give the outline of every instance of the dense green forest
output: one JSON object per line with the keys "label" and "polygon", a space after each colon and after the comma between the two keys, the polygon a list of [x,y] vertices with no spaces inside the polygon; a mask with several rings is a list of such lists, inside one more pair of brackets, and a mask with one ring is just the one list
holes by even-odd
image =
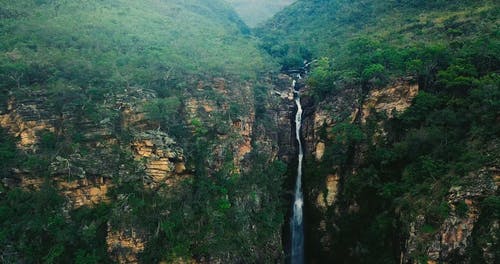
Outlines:
{"label": "dense green forest", "polygon": [[[115,261],[108,250],[107,233],[122,230],[143,234],[149,238],[139,257],[141,263],[152,263],[215,258],[266,259],[266,243],[279,244],[274,236],[284,220],[280,187],[284,168],[281,162],[269,163],[268,154],[261,155],[257,145],[253,154],[257,165],[240,174],[235,172],[232,153],[223,149],[223,163],[216,171],[207,169],[216,158],[211,148],[221,144],[220,135],[229,133],[231,118],[236,120],[245,108],[240,102],[249,98],[222,97],[210,87],[200,92],[199,83],[217,77],[239,82],[228,86],[229,93],[237,95],[239,83],[255,81],[258,75],[274,71],[277,66],[258,47],[248,28],[225,1],[177,0],[172,1],[92,0],[67,1],[61,0],[40,0],[0,1],[0,71],[1,115],[9,116],[9,102],[31,104],[27,112],[18,111],[20,122],[30,110],[37,111],[32,122],[56,119],[55,129],[37,132],[38,142],[32,149],[18,150],[19,139],[8,133],[8,126],[1,129],[0,154],[0,173],[5,184],[0,185],[0,253],[2,263],[107,263]],[[145,114],[146,123],[153,124],[155,133],[167,133],[185,150],[188,170],[195,175],[172,188],[151,189],[144,186],[144,161],[134,159],[130,145],[139,132],[123,126],[123,116],[119,108],[121,104],[134,103],[134,96],[153,95],[140,107]],[[60,179],[52,167],[62,160],[68,163],[65,181],[72,183],[101,178],[114,182],[106,197],[110,201],[72,209],[67,196],[62,194]],[[184,119],[187,100],[198,97],[217,102],[219,107],[228,103],[229,109],[206,121],[196,118]],[[32,181],[41,183],[30,187],[11,187]],[[271,248],[267,252],[279,250]]]}
{"label": "dense green forest", "polygon": [[[330,252],[317,252],[316,259],[329,259],[337,263],[399,263],[399,253],[404,247],[401,242],[417,215],[425,215],[424,232],[430,240],[452,209],[446,200],[451,186],[473,186],[487,176],[477,174],[481,169],[497,166],[499,161],[500,67],[500,8],[497,1],[298,1],[257,30],[263,41],[263,48],[280,61],[284,70],[300,66],[304,60],[317,60],[308,79],[310,94],[318,103],[351,87],[361,87],[365,96],[374,88],[383,87],[402,77],[409,78],[419,85],[420,91],[410,108],[394,117],[383,126],[388,135],[381,141],[379,124],[388,117],[380,114],[369,117],[366,125],[351,124],[346,120],[325,133],[333,140],[327,144],[326,156],[319,165],[310,160],[305,181],[314,187],[321,185],[322,174],[336,170],[346,174],[339,200],[340,207],[356,203],[360,208],[360,212],[340,214],[330,211],[328,218],[337,224],[330,231],[336,239]],[[497,243],[483,227],[476,228],[467,257],[455,258],[456,263],[486,263],[479,251],[489,243]],[[482,197],[481,209],[488,212],[481,216],[481,223],[487,224],[498,217],[500,209],[498,195]],[[358,173],[351,176],[354,156],[359,154],[360,146],[367,146]],[[426,248],[422,247],[413,258],[427,264]],[[317,237],[310,235],[311,251],[317,251]],[[457,204],[458,209],[462,215],[467,214],[467,204]]]}
{"label": "dense green forest", "polygon": [[[371,114],[365,122],[345,116],[332,116],[334,126],[320,130],[327,146],[320,162],[306,152],[304,184],[306,201],[306,257],[310,263],[400,263],[411,232],[421,234],[415,249],[407,258],[408,263],[429,263],[428,247],[450,215],[465,219],[473,209],[478,215],[465,251],[448,257],[449,263],[488,263],[483,249],[492,248],[494,263],[499,262],[498,242],[499,230],[493,228],[500,215],[499,186],[491,187],[492,169],[500,165],[500,7],[496,0],[384,0],[299,0],[295,1],[191,0],[0,0],[0,263],[286,263],[288,190],[286,177],[294,178],[294,159],[279,160],[282,146],[292,147],[293,137],[279,142],[279,134],[290,135],[290,127],[279,127],[280,118],[293,123],[293,101],[285,102],[275,95],[290,88],[289,80],[278,73],[303,67],[304,61],[312,62],[306,81],[304,121],[314,119],[310,113],[350,90],[359,91],[359,97],[341,99],[361,106],[373,90],[384,88],[404,79],[420,89],[406,111]],[[324,176],[335,172],[342,177],[335,205],[324,212],[314,211],[314,197],[308,197],[307,191],[325,189]],[[179,179],[151,185],[149,152],[137,159],[137,141],[172,165],[167,171]],[[101,200],[75,207],[73,195],[99,183],[107,188]],[[479,200],[448,202],[451,189],[480,191]],[[328,221],[323,230],[334,238],[329,250],[322,249],[316,224],[320,216]],[[24,131],[36,127],[33,144],[28,147],[22,142],[30,139]],[[282,10],[257,28],[251,28],[272,14],[263,9]],[[415,228],[415,220],[422,216],[423,223]]]}

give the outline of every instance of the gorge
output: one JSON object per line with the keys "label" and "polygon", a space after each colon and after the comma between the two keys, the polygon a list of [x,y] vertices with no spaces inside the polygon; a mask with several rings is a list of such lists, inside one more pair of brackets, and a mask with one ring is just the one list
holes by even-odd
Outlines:
{"label": "gorge", "polygon": [[[0,263],[406,263],[498,263],[500,159],[500,75],[499,7],[497,1],[315,0],[280,1],[206,0],[77,0],[5,0],[0,7]],[[279,12],[264,22],[266,4]]]}

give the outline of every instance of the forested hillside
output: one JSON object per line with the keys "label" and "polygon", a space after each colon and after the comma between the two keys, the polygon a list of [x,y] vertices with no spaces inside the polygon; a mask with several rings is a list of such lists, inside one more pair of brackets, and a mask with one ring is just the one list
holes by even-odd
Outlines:
{"label": "forested hillside", "polygon": [[[315,60],[308,81],[310,88],[308,92],[314,102],[311,117],[316,132],[305,137],[317,138],[309,143],[317,158],[310,157],[305,173],[305,183],[309,197],[309,252],[311,260],[321,263],[327,259],[336,263],[397,263],[401,261],[415,263],[498,263],[497,237],[499,232],[494,225],[500,209],[497,189],[498,181],[500,119],[500,30],[500,6],[494,1],[326,1],[300,1],[282,11],[258,30],[265,50],[280,61],[284,70],[296,68],[306,60]],[[324,212],[323,190],[337,190],[333,204]],[[416,87],[403,94],[397,94],[403,87]],[[412,105],[394,102],[400,96]],[[317,124],[322,118],[331,121]]]}
{"label": "forested hillside", "polygon": [[[184,0],[152,1],[115,0],[93,1],[36,0],[6,1],[0,3],[0,177],[0,263],[142,263],[211,261],[234,262],[241,260],[280,258],[280,227],[283,221],[281,187],[283,164],[270,159],[272,155],[253,143],[253,126],[259,124],[254,115],[254,92],[259,74],[273,72],[276,67],[265,53],[259,50],[247,27],[225,1]],[[250,160],[255,161],[256,166],[249,166]],[[260,138],[266,139],[262,128]]]}
{"label": "forested hillside", "polygon": [[[257,0],[1,0],[0,5],[0,263],[288,263],[292,261],[290,220],[299,219],[297,226],[305,228],[304,263],[451,263],[499,263],[500,171],[500,8],[496,0],[296,0],[261,1]],[[291,217],[293,206],[303,209],[298,218]],[[299,147],[303,145],[304,168],[299,174],[301,159]]]}
{"label": "forested hillside", "polygon": [[[2,23],[2,49],[10,52],[15,51],[19,58],[18,65],[24,60],[33,62],[42,61],[46,64],[61,58],[73,58],[73,65],[64,65],[64,68],[71,68],[87,69],[81,65],[91,64],[93,70],[103,75],[106,70],[116,75],[119,80],[134,79],[127,75],[127,66],[134,69],[141,68],[149,81],[160,78],[154,78],[146,75],[155,73],[158,68],[198,74],[215,71],[233,74],[247,74],[258,68],[266,69],[259,59],[259,52],[253,47],[246,27],[236,14],[222,1],[194,1],[154,1],[143,3],[128,1],[6,1],[2,5],[1,13]],[[11,66],[4,58],[3,67]],[[80,73],[82,80],[87,76]],[[92,72],[86,75],[99,75]],[[129,80],[139,82],[144,80]]]}

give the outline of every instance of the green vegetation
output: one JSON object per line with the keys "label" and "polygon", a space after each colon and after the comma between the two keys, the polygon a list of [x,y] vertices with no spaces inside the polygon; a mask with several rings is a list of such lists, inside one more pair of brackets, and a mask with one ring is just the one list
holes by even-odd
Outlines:
{"label": "green vegetation", "polygon": [[[257,30],[257,34],[263,39],[262,47],[270,54],[280,60],[284,69],[301,66],[304,59],[327,57],[330,61],[328,71],[331,77],[322,79],[332,88],[352,83],[361,85],[382,86],[391,78],[407,75],[419,74],[423,79],[431,76],[447,62],[454,51],[461,49],[466,53],[469,49],[479,56],[473,59],[483,73],[490,70],[492,65],[498,65],[498,48],[492,40],[498,37],[498,25],[497,20],[499,11],[494,1],[435,1],[431,3],[426,1],[411,2],[403,1],[347,1],[341,0],[333,1],[316,0],[312,1],[299,1],[279,14]],[[316,71],[326,71],[324,63],[317,63]]]}
{"label": "green vegetation", "polygon": [[223,165],[214,175],[208,175],[207,162],[215,158],[209,155],[207,145],[214,144],[206,139],[204,135],[199,135],[194,142],[193,153],[194,162],[198,169],[194,178],[181,182],[179,186],[167,192],[161,192],[144,189],[139,183],[133,182],[123,184],[113,191],[112,197],[125,193],[129,194],[125,201],[130,211],[112,215],[111,222],[136,226],[148,233],[154,234],[140,257],[142,263],[155,263],[163,260],[169,262],[180,259],[186,260],[197,257],[223,258],[231,262],[254,260],[272,262],[278,253],[265,247],[273,244],[284,220],[283,203],[280,190],[276,191],[277,186],[282,186],[285,165],[280,162],[275,162],[266,167],[268,157],[257,152],[253,153],[256,164],[251,171],[239,174],[235,172],[231,155],[227,156]]}
{"label": "green vegetation", "polygon": [[[10,247],[3,248],[2,260],[8,263],[15,263],[21,260],[31,263],[62,263],[66,262],[83,263],[109,263],[106,254],[105,239],[103,235],[105,231],[108,211],[104,205],[93,208],[82,208],[72,212],[69,216],[64,210],[64,198],[48,183],[44,183],[38,191],[26,191],[19,189],[14,189],[0,199],[0,223],[3,227],[0,233],[0,244],[5,245],[10,245]],[[71,217],[72,221],[67,221]]]}
{"label": "green vegetation", "polygon": [[[387,124],[390,132],[388,142],[374,144],[370,141],[366,142],[370,147],[366,154],[363,168],[358,175],[347,178],[345,201],[355,200],[359,203],[361,210],[360,215],[364,215],[362,219],[368,219],[382,215],[390,217],[393,224],[385,230],[374,229],[375,233],[359,234],[357,238],[365,244],[366,253],[358,256],[362,262],[372,259],[381,259],[392,255],[385,249],[398,246],[392,237],[387,237],[386,240],[373,239],[387,233],[398,233],[400,229],[409,225],[417,214],[425,214],[426,224],[423,228],[424,233],[433,233],[448,215],[449,208],[443,204],[451,186],[459,184],[467,184],[466,177],[498,159],[498,155],[490,155],[499,152],[496,137],[500,131],[498,123],[488,118],[492,112],[498,111],[498,107],[489,105],[484,101],[486,95],[490,100],[499,102],[500,94],[490,89],[497,89],[500,84],[498,76],[494,74],[474,80],[477,86],[468,93],[457,96],[454,91],[445,91],[446,84],[432,86],[436,91],[421,92],[409,109],[392,120]],[[467,212],[467,207],[463,201],[456,205],[456,214],[464,218]],[[363,220],[353,226],[370,226],[375,224]],[[367,128],[367,139],[374,138]],[[405,212],[407,218],[395,212]],[[344,237],[352,234],[342,232]],[[376,124],[380,119],[370,123]],[[478,97],[473,94],[483,94]],[[367,201],[377,201],[376,204]],[[345,223],[348,227],[353,224]],[[485,105],[479,109],[478,105]],[[490,144],[489,148],[483,147]]]}
{"label": "green vegetation", "polygon": [[145,104],[143,108],[147,115],[151,120],[158,123],[158,127],[161,128],[168,133],[173,136],[177,138],[182,138],[182,133],[184,133],[184,123],[181,117],[178,113],[182,103],[178,97],[172,96],[173,97],[162,98],[156,99]]}
{"label": "green vegetation", "polygon": [[[221,133],[235,140],[240,140],[231,129],[232,122],[247,112],[241,101],[231,101],[241,93],[239,86],[252,91],[246,85],[255,82],[260,74],[274,71],[276,67],[268,56],[258,48],[257,40],[228,4],[221,0],[150,0],[144,1],[122,0],[30,0],[22,1],[6,0],[0,5],[0,98],[1,114],[8,112],[7,102],[9,98],[38,114],[34,119],[48,118],[55,131],[44,130],[37,133],[38,142],[31,150],[19,151],[15,140],[2,129],[0,140],[0,258],[8,263],[111,263],[106,237],[109,231],[136,231],[145,237],[145,249],[139,256],[142,263],[157,263],[164,261],[218,258],[235,262],[263,260],[269,262],[281,254],[279,246],[279,232],[284,220],[282,194],[284,165],[279,162],[270,163],[269,155],[258,152],[250,154],[259,165],[240,173],[236,171],[231,153],[234,146],[219,139]],[[161,186],[153,190],[144,185],[146,172],[141,162],[134,160],[130,147],[134,130],[124,125],[123,104],[133,104],[134,110],[144,115],[149,129],[158,129],[173,137],[184,150],[188,175],[173,187]],[[102,177],[109,182],[108,202],[74,209],[69,202],[61,182],[84,184]],[[218,109],[210,115],[191,117],[184,113],[188,99],[212,100]],[[223,94],[211,87],[215,77],[228,84]],[[221,157],[211,152],[222,143],[223,165],[213,166]],[[22,180],[44,184],[25,184]],[[38,109],[31,109],[34,100]],[[59,162],[63,168],[55,168]]]}
{"label": "green vegetation", "polygon": [[[316,59],[307,82],[313,87],[310,94],[317,102],[334,96],[344,89],[361,86],[364,96],[373,88],[385,87],[396,79],[406,78],[418,83],[420,90],[411,107],[388,121],[384,113],[372,114],[365,125],[339,123],[330,131],[324,131],[324,138],[329,138],[323,161],[319,163],[308,162],[306,185],[310,184],[312,189],[323,188],[324,176],[335,171],[345,176],[337,206],[347,211],[340,215],[332,210],[325,216],[337,226],[327,231],[335,238],[330,252],[317,252],[315,258],[340,263],[398,263],[405,232],[418,214],[425,215],[425,222],[421,232],[429,234],[435,233],[450,212],[446,199],[450,186],[467,186],[485,176],[477,175],[479,170],[499,162],[499,133],[500,42],[499,27],[500,7],[493,1],[315,1],[298,1],[257,30],[263,41],[262,48],[282,62],[282,68],[299,67],[304,59],[310,60],[310,55],[303,51],[305,46]],[[478,225],[474,238],[478,244],[485,245],[488,235],[484,226]],[[455,204],[455,213],[460,217],[466,217],[468,208],[463,200]],[[349,214],[346,208],[354,203],[359,206],[359,212]],[[310,240],[311,250],[318,247],[318,236]],[[413,257],[426,254],[425,247]],[[387,134],[380,140],[381,128]],[[490,220],[484,220],[479,224],[488,225]],[[359,171],[352,175],[353,166]]]}
{"label": "green vegetation", "polygon": [[[137,90],[153,91],[159,97],[143,107],[150,119],[157,123],[159,127],[177,137],[183,138],[185,124],[179,121],[179,112],[175,110],[181,107],[197,80],[209,80],[215,76],[239,79],[255,79],[258,73],[271,71],[275,67],[257,47],[255,39],[245,33],[249,30],[228,5],[219,0],[209,1],[194,0],[186,1],[152,1],[140,2],[128,0],[83,1],[3,1],[0,10],[0,102],[6,104],[7,97],[28,98],[36,95],[46,100],[46,110],[59,116],[71,113],[76,117],[76,123],[64,128],[66,133],[57,134],[58,142],[65,140],[81,143],[90,140],[82,135],[82,123],[98,126],[104,121],[113,133],[122,134],[127,131],[112,131],[120,121],[120,116],[111,106],[117,100],[117,95]],[[45,148],[49,138],[44,138],[41,148]]]}
{"label": "green vegetation", "polygon": [[[432,238],[449,215],[466,218],[471,208],[467,201],[448,202],[447,197],[451,186],[468,187],[490,174],[477,172],[499,161],[500,56],[499,25],[500,8],[494,0],[429,1],[389,0],[298,0],[256,30],[257,39],[229,6],[241,7],[242,1],[204,0],[27,0],[23,1],[5,0],[0,6],[0,114],[8,113],[12,104],[19,114],[46,121],[52,126],[37,133],[38,143],[25,151],[18,148],[19,139],[0,128],[0,258],[7,263],[112,263],[105,237],[112,231],[134,233],[145,239],[144,250],[137,255],[141,264],[192,260],[234,263],[274,263],[283,255],[280,238],[285,216],[284,164],[274,160],[276,145],[268,139],[276,137],[276,116],[266,108],[277,103],[268,96],[272,85],[268,73],[274,73],[279,63],[284,71],[303,66],[303,60],[314,61],[308,78],[309,94],[315,102],[332,99],[346,89],[361,91],[359,98],[365,97],[371,89],[384,87],[401,78],[417,83],[420,89],[411,106],[403,112],[371,114],[365,123],[333,117],[336,126],[321,131],[326,147],[322,162],[307,159],[305,189],[316,191],[326,189],[323,176],[334,173],[341,175],[336,207],[320,213],[307,206],[307,226],[313,227],[320,214],[332,239],[329,252],[319,252],[318,229],[306,233],[312,258],[338,263],[398,263],[409,226],[421,214],[425,219],[417,231],[425,238]],[[145,117],[136,129],[167,132],[185,152],[182,160],[169,160],[186,167],[173,185],[166,182],[150,188],[144,160],[136,161],[130,146],[135,136],[123,107]],[[498,218],[499,197],[484,195],[477,204],[480,213],[466,256],[483,263],[482,250],[499,238],[488,229]],[[100,181],[109,181],[107,196],[109,202],[73,208],[60,183]],[[252,149],[242,161],[235,161],[239,141],[248,140],[234,130],[253,116]],[[267,14],[248,9],[246,19],[253,25]],[[419,244],[413,259],[426,261],[426,248]],[[265,1],[245,1],[256,9]],[[288,4],[293,1],[283,0],[274,3]]]}
{"label": "green vegetation", "polygon": [[0,129],[0,176],[4,177],[10,174],[9,170],[18,163],[18,159],[19,153],[18,153],[15,140],[3,129]]}
{"label": "green vegetation", "polygon": [[186,73],[192,76],[217,75],[231,75],[249,78],[256,76],[257,72],[266,72],[271,68],[260,52],[255,47],[252,37],[242,34],[248,30],[228,6],[220,1],[150,1],[142,2],[122,0],[100,1],[4,1],[0,10],[1,21],[0,50],[0,70],[2,77],[0,83],[2,94],[13,87],[41,87],[50,91],[75,89],[89,92],[96,90],[102,95],[112,90],[134,87],[140,87],[161,91],[176,87],[179,78],[186,78]]}

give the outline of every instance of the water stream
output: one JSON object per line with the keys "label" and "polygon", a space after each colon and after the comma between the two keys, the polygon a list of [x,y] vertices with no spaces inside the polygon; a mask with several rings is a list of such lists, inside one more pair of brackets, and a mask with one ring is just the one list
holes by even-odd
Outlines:
{"label": "water stream", "polygon": [[[297,112],[295,117],[296,137],[298,144],[298,161],[297,174],[293,207],[293,213],[291,221],[291,264],[300,264],[304,263],[304,238],[303,215],[303,204],[302,181],[302,173],[303,151],[301,137],[301,130],[302,114],[303,110],[301,104],[299,91],[296,88],[296,80],[293,80],[292,86],[294,93],[294,97],[297,108]],[[296,77],[301,78],[300,74]]]}

